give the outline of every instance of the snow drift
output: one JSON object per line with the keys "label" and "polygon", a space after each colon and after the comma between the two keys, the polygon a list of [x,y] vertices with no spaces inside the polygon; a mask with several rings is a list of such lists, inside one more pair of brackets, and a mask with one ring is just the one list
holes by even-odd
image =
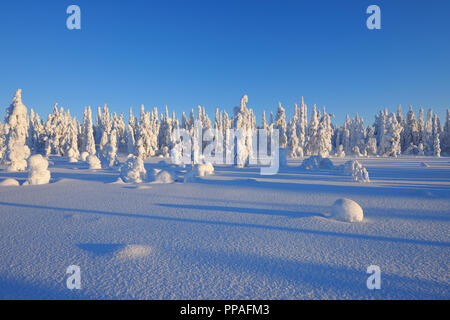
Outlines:
{"label": "snow drift", "polygon": [[0,181],[0,186],[18,186],[20,185],[18,181],[14,179],[10,178],[8,178],[2,181]]}
{"label": "snow drift", "polygon": [[347,222],[361,222],[364,216],[363,211],[359,204],[354,201],[346,198],[342,198],[335,201],[331,208],[331,217],[337,220]]}

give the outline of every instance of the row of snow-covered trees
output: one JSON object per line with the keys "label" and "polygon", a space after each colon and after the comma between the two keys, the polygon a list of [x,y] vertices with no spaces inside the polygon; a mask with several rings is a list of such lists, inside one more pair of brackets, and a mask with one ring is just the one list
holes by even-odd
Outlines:
{"label": "row of snow-covered trees", "polygon": [[[96,155],[111,166],[117,163],[117,153],[133,154],[143,158],[159,155],[167,156],[177,141],[173,141],[173,131],[179,128],[185,129],[194,135],[195,123],[200,123],[202,130],[212,129],[226,141],[227,129],[265,129],[269,135],[274,128],[279,130],[279,148],[286,148],[288,156],[294,158],[318,154],[322,156],[367,155],[396,156],[404,154],[440,156],[441,152],[450,153],[450,116],[449,109],[443,127],[438,117],[430,108],[426,115],[421,107],[417,118],[412,108],[404,116],[399,105],[397,113],[390,113],[385,109],[379,112],[373,125],[365,126],[363,119],[356,115],[352,120],[348,115],[342,127],[332,123],[333,115],[326,112],[324,107],[321,113],[314,104],[308,119],[307,108],[302,97],[300,104],[294,106],[294,113],[291,119],[287,120],[285,111],[280,102],[275,115],[271,112],[269,122],[263,110],[261,125],[257,124],[253,110],[247,107],[248,98],[244,95],[230,118],[227,112],[216,109],[214,121],[211,121],[204,108],[198,106],[196,114],[192,109],[188,117],[183,111],[180,124],[174,113],[170,115],[166,106],[165,114],[158,114],[157,108],[146,112],[142,105],[139,117],[134,116],[131,107],[128,124],[124,121],[123,114],[111,113],[106,105],[102,108],[98,107],[94,123],[91,108],[86,108],[81,122],[71,116],[70,112],[55,105],[52,112],[44,122],[31,108],[29,113],[22,101],[20,88],[6,112],[5,124],[0,122],[0,158],[7,163],[15,162],[18,171],[27,165],[23,161],[32,153],[39,153],[47,156],[53,154],[77,159],[82,152]],[[250,145],[252,139],[247,139],[243,144]],[[206,147],[205,143],[197,149]]]}

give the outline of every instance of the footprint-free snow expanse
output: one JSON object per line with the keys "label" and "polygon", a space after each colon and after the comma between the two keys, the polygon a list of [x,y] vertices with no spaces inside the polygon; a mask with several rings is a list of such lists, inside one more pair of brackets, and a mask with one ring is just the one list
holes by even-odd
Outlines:
{"label": "footprint-free snow expanse", "polygon": [[[372,183],[364,184],[351,182],[350,177],[331,171],[309,171],[298,168],[300,161],[292,161],[275,176],[260,176],[258,168],[215,167],[215,174],[190,183],[152,184],[137,185],[116,183],[120,172],[112,170],[89,170],[86,163],[72,163],[57,157],[51,157],[49,169],[52,175],[51,184],[36,186],[0,186],[0,298],[37,299],[240,299],[409,299],[450,299],[449,257],[450,252],[450,158],[423,157],[390,159],[384,158],[357,159],[368,169]],[[364,210],[364,221],[359,223],[338,222],[327,217],[333,202],[341,196],[355,200]],[[66,268],[77,264],[81,269],[81,290],[66,289]],[[381,267],[381,290],[367,290],[367,268],[370,264]],[[8,173],[0,169],[0,179],[13,178],[23,184],[28,173]],[[147,169],[158,166],[159,159],[149,159],[145,164]],[[337,165],[349,159],[331,159]]]}

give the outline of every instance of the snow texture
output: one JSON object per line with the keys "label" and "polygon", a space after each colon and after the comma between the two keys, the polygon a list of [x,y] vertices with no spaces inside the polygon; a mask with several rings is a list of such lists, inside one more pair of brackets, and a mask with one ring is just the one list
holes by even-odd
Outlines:
{"label": "snow texture", "polygon": [[[317,171],[299,170],[300,160],[289,160],[289,166],[275,176],[260,176],[258,168],[214,165],[214,175],[198,178],[193,183],[141,184],[144,188],[127,184],[113,184],[121,174],[115,170],[90,171],[87,163],[70,164],[66,157],[50,156],[52,177],[56,182],[36,187],[2,187],[0,194],[0,299],[446,299],[450,298],[448,259],[450,255],[450,165],[447,157],[357,158],[370,173],[371,183],[357,185],[337,171]],[[346,223],[325,217],[334,201],[341,198],[353,199],[365,210],[362,223]],[[82,290],[66,289],[66,268],[77,264],[81,269]],[[381,290],[367,290],[367,267],[371,265],[378,265],[382,272]],[[7,172],[4,164],[0,169],[0,180],[10,178],[22,182],[27,178],[24,172]],[[145,168],[169,168],[158,164],[158,159],[151,158],[144,162]],[[353,158],[331,158],[337,167]],[[419,164],[425,161],[430,168],[422,168]],[[186,169],[179,168],[176,173],[181,176]]]}

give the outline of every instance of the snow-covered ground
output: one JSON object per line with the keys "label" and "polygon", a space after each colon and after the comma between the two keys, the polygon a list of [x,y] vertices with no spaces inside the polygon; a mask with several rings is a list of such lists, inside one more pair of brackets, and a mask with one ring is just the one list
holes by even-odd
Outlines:
{"label": "snow-covered ground", "polygon": [[[215,167],[214,175],[198,178],[191,182],[127,184],[117,183],[120,171],[110,169],[90,170],[87,163],[70,163],[65,159],[50,157],[49,169],[52,177],[49,185],[0,186],[0,298],[173,299],[375,299],[385,298],[402,299],[450,298],[449,260],[450,256],[450,158],[416,157],[357,159],[370,173],[371,184],[351,182],[351,177],[332,171],[308,171],[299,168],[300,161],[292,161],[275,176],[260,176],[258,168]],[[341,222],[329,218],[330,207],[335,200],[343,197],[355,200],[364,210],[364,222],[351,223]],[[66,289],[66,267],[77,264],[81,269],[82,290]],[[381,267],[381,290],[370,290],[366,288],[367,268],[370,264]],[[10,173],[0,169],[0,180],[15,178],[22,184],[28,177],[28,173]],[[146,170],[160,167],[156,158],[145,161]],[[337,165],[344,163],[347,159],[331,159]]]}

